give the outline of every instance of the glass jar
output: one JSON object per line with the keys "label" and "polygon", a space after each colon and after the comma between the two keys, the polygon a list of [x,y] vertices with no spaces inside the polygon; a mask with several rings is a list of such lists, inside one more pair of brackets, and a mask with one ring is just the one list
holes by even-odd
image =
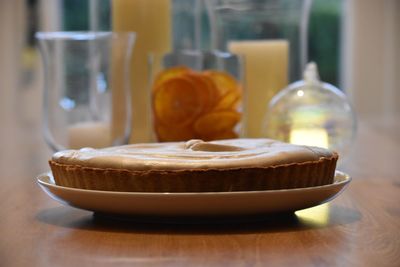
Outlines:
{"label": "glass jar", "polygon": [[307,32],[311,0],[206,0],[211,26],[211,41],[213,50],[227,51],[244,56],[244,75],[246,83],[246,115],[245,135],[249,137],[262,137],[262,120],[267,110],[267,106],[274,95],[287,86],[289,82],[299,80],[301,76],[301,72],[307,61]]}
{"label": "glass jar", "polygon": [[240,124],[242,120],[242,106],[243,90],[240,58],[235,55],[228,53],[193,51],[186,50],[167,54],[159,58],[153,56],[151,61],[152,71],[151,93],[153,125],[156,141],[184,141],[192,139],[212,140],[236,138],[240,135]]}

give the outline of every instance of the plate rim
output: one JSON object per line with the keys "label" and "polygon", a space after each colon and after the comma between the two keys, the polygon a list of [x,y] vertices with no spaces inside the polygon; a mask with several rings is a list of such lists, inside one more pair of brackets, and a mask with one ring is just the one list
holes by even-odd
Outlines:
{"label": "plate rim", "polygon": [[60,190],[66,190],[71,192],[82,193],[104,194],[117,195],[124,195],[147,196],[194,196],[205,195],[203,196],[212,195],[244,195],[253,194],[268,193],[270,194],[288,192],[308,191],[317,190],[339,186],[344,187],[348,185],[352,181],[352,177],[348,174],[339,170],[335,170],[335,176],[343,176],[343,180],[329,184],[317,186],[298,188],[287,189],[265,190],[243,191],[234,191],[212,192],[142,192],[120,191],[108,191],[96,190],[84,189],[61,186],[51,182],[43,181],[43,177],[48,177],[51,181],[52,173],[53,172],[49,171],[40,174],[36,177],[36,181],[40,187],[41,186],[48,187]]}

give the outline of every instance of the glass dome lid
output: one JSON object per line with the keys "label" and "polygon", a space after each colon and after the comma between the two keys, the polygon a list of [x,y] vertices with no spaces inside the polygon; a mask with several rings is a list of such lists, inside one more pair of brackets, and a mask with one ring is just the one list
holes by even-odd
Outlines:
{"label": "glass dome lid", "polygon": [[306,65],[303,80],[294,82],[274,96],[269,104],[264,127],[265,135],[270,138],[276,139],[295,144],[307,145],[323,147],[332,149],[338,152],[342,156],[346,154],[355,137],[356,129],[356,117],[354,111],[345,94],[335,86],[320,81],[316,64],[312,62]]}

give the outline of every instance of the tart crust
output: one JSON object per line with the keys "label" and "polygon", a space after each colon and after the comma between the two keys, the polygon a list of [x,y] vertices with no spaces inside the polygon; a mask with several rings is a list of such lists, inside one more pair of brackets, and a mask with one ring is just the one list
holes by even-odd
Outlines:
{"label": "tart crust", "polygon": [[338,154],[333,152],[331,157],[323,157],[318,160],[278,165],[266,167],[251,167],[224,169],[211,168],[207,169],[179,170],[133,170],[121,169],[88,167],[75,164],[67,164],[61,163],[51,160],[49,162],[56,184],[62,186],[84,189],[110,191],[141,192],[215,192],[269,190],[300,188],[330,184],[333,182]]}

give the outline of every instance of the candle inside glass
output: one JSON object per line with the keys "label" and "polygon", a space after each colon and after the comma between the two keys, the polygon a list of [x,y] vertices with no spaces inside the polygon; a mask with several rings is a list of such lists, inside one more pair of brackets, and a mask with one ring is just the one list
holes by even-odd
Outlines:
{"label": "candle inside glass", "polygon": [[109,123],[103,122],[81,122],[83,123],[78,123],[69,127],[68,130],[68,147],[72,149],[79,149],[83,147],[101,148],[111,146],[111,131]]}
{"label": "candle inside glass", "polygon": [[328,148],[329,143],[328,139],[328,135],[326,130],[322,128],[296,128],[291,130],[290,137],[290,143],[294,144],[311,146],[315,146],[319,147]]}
{"label": "candle inside glass", "polygon": [[[129,142],[147,142],[151,141],[152,132],[150,103],[149,96],[149,55],[154,54],[161,55],[171,50],[171,2],[167,0],[115,0],[112,3],[112,23],[113,31],[119,32],[130,31],[136,32],[137,38],[134,50],[131,65],[131,101],[133,110],[132,115],[132,134]],[[116,95],[113,100],[113,109],[117,115],[118,110],[118,106],[122,99]],[[123,121],[119,118],[115,118],[113,127],[117,129]]]}
{"label": "candle inside glass", "polygon": [[276,93],[288,85],[288,80],[289,44],[287,40],[253,40],[249,41],[229,41],[228,48],[230,52],[244,56],[244,75],[246,96],[244,133],[246,137],[251,137],[253,138],[262,137],[263,123],[267,110],[269,102]]}

